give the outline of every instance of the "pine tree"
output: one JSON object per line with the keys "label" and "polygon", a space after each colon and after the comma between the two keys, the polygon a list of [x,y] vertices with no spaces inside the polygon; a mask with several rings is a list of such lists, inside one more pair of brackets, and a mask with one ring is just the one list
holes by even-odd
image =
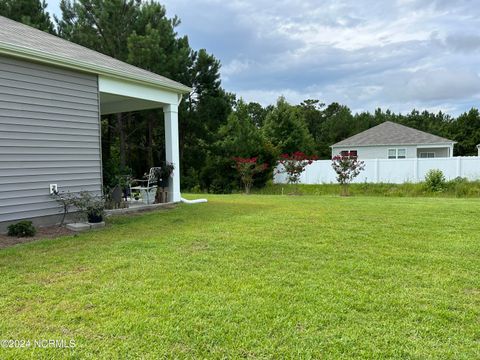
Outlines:
{"label": "pine tree", "polygon": [[45,0],[2,0],[0,3],[0,15],[25,24],[46,32],[53,34],[55,34],[54,26],[49,14],[46,10],[47,4]]}
{"label": "pine tree", "polygon": [[277,102],[276,107],[266,116],[265,123],[263,130],[266,138],[282,153],[292,153],[297,151],[301,151],[307,153],[312,153],[314,150],[314,142],[312,137],[308,130],[303,114],[298,108],[287,103],[283,97],[280,97]]}

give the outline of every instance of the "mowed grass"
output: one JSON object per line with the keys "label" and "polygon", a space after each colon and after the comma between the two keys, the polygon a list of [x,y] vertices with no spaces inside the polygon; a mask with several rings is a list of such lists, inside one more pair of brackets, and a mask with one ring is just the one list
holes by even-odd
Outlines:
{"label": "mowed grass", "polygon": [[74,349],[0,349],[1,359],[42,358],[149,359],[172,358],[221,358],[384,359],[474,359],[480,356],[480,201],[475,199],[288,196],[208,196],[209,204],[181,205],[176,209],[113,219],[107,229],[59,239],[42,241],[0,250],[0,339],[75,339]]}

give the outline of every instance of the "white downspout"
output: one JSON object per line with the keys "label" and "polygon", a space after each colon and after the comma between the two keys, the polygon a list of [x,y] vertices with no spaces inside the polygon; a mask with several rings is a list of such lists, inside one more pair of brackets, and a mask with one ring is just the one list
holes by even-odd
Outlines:
{"label": "white downspout", "polygon": [[[182,197],[180,199],[182,203],[189,204],[207,203],[209,201],[206,199],[201,199],[189,200]],[[178,103],[179,104],[180,104],[183,98],[183,94],[179,94]]]}
{"label": "white downspout", "polygon": [[206,199],[201,199],[189,200],[182,197],[181,200],[182,203],[189,204],[206,203],[209,201]]}

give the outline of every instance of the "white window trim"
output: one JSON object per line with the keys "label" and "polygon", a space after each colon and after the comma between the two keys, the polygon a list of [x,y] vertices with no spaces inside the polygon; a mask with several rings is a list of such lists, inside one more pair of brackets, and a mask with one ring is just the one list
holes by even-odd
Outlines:
{"label": "white window trim", "polygon": [[[389,148],[387,151],[387,159],[396,159],[396,149],[392,148]],[[395,157],[391,157],[390,153],[391,151],[392,149],[395,153],[395,155],[392,155]]]}
{"label": "white window trim", "polygon": [[[407,149],[405,148],[389,148],[387,151],[387,159],[406,159],[407,157]],[[405,154],[404,157],[399,158],[399,152],[400,150],[404,150]],[[390,157],[390,152],[391,150],[395,151],[395,157]]]}
{"label": "white window trim", "polygon": [[[423,158],[435,158],[435,152],[420,152],[420,156],[418,157]],[[429,157],[428,154],[432,154],[434,156]],[[422,157],[422,153],[423,154],[427,155],[424,157]]]}

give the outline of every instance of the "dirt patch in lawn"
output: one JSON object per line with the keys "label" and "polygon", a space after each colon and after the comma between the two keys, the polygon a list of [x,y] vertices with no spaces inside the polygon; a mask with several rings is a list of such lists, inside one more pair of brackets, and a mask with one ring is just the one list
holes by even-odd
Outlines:
{"label": "dirt patch in lawn", "polygon": [[27,243],[39,240],[41,239],[54,238],[62,236],[74,234],[75,232],[69,230],[64,227],[54,226],[47,227],[38,227],[35,237],[28,237],[20,238],[9,236],[4,234],[0,234],[0,249],[12,246],[23,243]]}

